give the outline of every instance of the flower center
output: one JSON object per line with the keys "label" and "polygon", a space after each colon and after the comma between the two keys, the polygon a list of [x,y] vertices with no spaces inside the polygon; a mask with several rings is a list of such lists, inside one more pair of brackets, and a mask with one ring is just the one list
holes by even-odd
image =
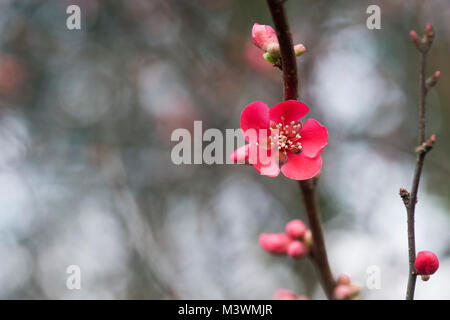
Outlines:
{"label": "flower center", "polygon": [[289,123],[285,123],[285,118],[281,116],[282,122],[278,123],[271,123],[271,145],[277,147],[279,151],[285,155],[289,152],[298,153],[302,151],[302,146],[300,141],[301,137],[299,133],[302,127],[302,123],[299,121],[293,121]]}

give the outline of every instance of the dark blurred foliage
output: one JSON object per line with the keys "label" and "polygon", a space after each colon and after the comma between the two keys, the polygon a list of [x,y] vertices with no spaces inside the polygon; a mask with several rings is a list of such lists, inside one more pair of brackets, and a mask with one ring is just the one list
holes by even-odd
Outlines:
{"label": "dark blurred foliage", "polygon": [[[270,298],[274,290],[281,286],[315,298],[323,298],[310,262],[270,256],[258,248],[257,239],[260,232],[281,232],[289,218],[305,218],[296,183],[283,177],[272,179],[259,176],[252,167],[225,165],[173,165],[170,158],[172,131],[177,128],[192,129],[194,120],[203,120],[203,128],[238,128],[241,109],[256,99],[272,105],[280,101],[282,93],[281,72],[267,64],[249,39],[252,24],[272,24],[265,1],[209,0],[159,0],[109,1],[5,0],[0,3],[0,192],[0,252],[3,259],[0,268],[1,298],[237,298]],[[443,0],[430,1],[292,0],[286,3],[295,43],[304,43],[308,52],[299,58],[300,98],[310,106],[310,115],[327,126],[331,140],[324,154],[324,166],[319,190],[333,272],[347,272],[364,287],[369,264],[382,268],[382,290],[363,290],[363,298],[403,298],[407,275],[406,216],[397,189],[410,186],[414,161],[418,90],[418,54],[407,35],[412,28],[421,32],[428,21],[434,25],[437,34],[429,59],[429,74],[439,68],[442,78],[428,96],[428,134],[437,134],[436,148],[428,155],[418,203],[417,231],[418,248],[436,251],[441,259],[441,269],[428,286],[419,284],[418,298],[450,298],[445,285],[450,279],[449,243],[450,169],[450,90],[450,2]],[[66,6],[77,3],[81,8],[82,30],[66,29]],[[67,265],[80,265],[82,272],[82,290],[66,290]],[[381,6],[382,30],[368,30],[366,9],[371,3]]]}

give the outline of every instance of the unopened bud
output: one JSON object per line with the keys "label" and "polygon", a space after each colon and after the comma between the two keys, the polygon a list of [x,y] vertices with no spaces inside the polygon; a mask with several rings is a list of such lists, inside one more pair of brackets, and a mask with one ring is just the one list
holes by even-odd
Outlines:
{"label": "unopened bud", "polygon": [[274,295],[274,299],[277,300],[298,300],[299,298],[296,294],[291,291],[287,289],[279,289],[275,291]]}
{"label": "unopened bud", "polygon": [[288,235],[294,239],[299,239],[303,237],[307,229],[305,225],[301,220],[297,219],[291,221],[286,224],[286,231]]}
{"label": "unopened bud", "polygon": [[[417,255],[414,266],[418,274],[426,276],[433,274],[438,270],[439,266],[439,261],[437,257],[433,252],[429,251],[422,251],[417,254]],[[430,278],[428,277],[422,277],[422,280],[426,281]]]}
{"label": "unopened bud", "polygon": [[273,234],[268,234],[264,233],[260,235],[259,239],[259,243],[260,245],[265,251],[276,254],[281,254],[286,253],[287,247],[292,241],[290,237],[287,235],[283,233]]}
{"label": "unopened bud", "polygon": [[310,229],[307,229],[305,232],[304,237],[303,235],[303,240],[306,245],[310,248],[313,244],[313,238],[312,233]]}
{"label": "unopened bud", "polygon": [[419,38],[417,34],[414,30],[411,30],[410,33],[409,33],[413,41],[413,42],[418,43],[419,43]]}
{"label": "unopened bud", "polygon": [[348,299],[351,295],[352,293],[350,287],[346,285],[338,285],[334,290],[334,297],[339,300],[341,300]]}
{"label": "unopened bud", "polygon": [[440,71],[436,71],[432,76],[427,79],[426,84],[428,88],[433,87],[437,82],[440,76]]}
{"label": "unopened bud", "polygon": [[287,254],[292,257],[296,259],[298,259],[306,257],[308,253],[308,247],[303,243],[301,241],[295,240],[290,243],[287,248]]}
{"label": "unopened bud", "polygon": [[338,278],[337,282],[339,283],[337,284],[344,285],[350,285],[351,281],[350,277],[346,274],[342,273],[344,274],[341,274]]}
{"label": "unopened bud", "polygon": [[302,44],[298,44],[294,46],[294,51],[296,56],[300,56],[301,55],[305,52],[306,52],[306,49],[304,45]]}
{"label": "unopened bud", "polygon": [[431,24],[427,24],[425,29],[425,33],[427,37],[434,37],[435,31],[434,33],[434,29]]}
{"label": "unopened bud", "polygon": [[255,45],[265,51],[268,51],[269,46],[274,44],[278,44],[278,40],[275,32],[272,27],[271,27],[267,25],[261,25],[257,23],[256,22],[253,26],[252,31],[252,38]]}

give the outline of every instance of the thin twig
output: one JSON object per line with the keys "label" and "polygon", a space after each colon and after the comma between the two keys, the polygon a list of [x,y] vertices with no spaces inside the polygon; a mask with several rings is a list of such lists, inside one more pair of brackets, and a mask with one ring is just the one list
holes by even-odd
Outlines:
{"label": "thin twig", "polygon": [[426,62],[427,54],[431,46],[434,36],[434,31],[431,25],[427,25],[425,32],[421,40],[413,30],[410,34],[420,54],[419,90],[419,104],[418,127],[418,146],[416,149],[417,156],[416,163],[412,185],[410,194],[405,188],[400,188],[400,195],[405,205],[407,213],[408,246],[409,260],[409,271],[406,298],[408,300],[413,300],[417,275],[414,265],[416,257],[415,234],[415,208],[417,201],[417,197],[421,175],[426,154],[432,149],[435,141],[435,134],[426,140],[425,139],[426,107],[426,96],[429,88],[435,84],[439,76],[439,72],[436,72],[430,79],[426,80]]}
{"label": "thin twig", "polygon": [[[304,181],[299,181],[300,190],[302,195],[308,219],[309,226],[311,230],[313,238],[313,244],[311,257],[317,268],[324,291],[329,299],[333,299],[333,293],[336,283],[329,266],[318,202],[316,190],[317,178]],[[288,100],[292,99],[297,100],[298,96],[298,84],[297,65],[294,51],[292,38],[285,10],[283,6],[283,0],[266,0],[270,9],[274,23],[279,43],[281,56],[284,87],[284,99]]]}

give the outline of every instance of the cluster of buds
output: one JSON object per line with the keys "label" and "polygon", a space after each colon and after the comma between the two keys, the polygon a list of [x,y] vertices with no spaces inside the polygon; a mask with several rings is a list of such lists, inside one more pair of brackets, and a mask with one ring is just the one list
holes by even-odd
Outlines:
{"label": "cluster of buds", "polygon": [[421,37],[413,30],[410,31],[410,37],[417,47],[419,51],[423,52],[427,52],[430,48],[434,38],[435,34],[435,32],[431,24],[427,24],[424,31],[423,36]]}
{"label": "cluster of buds", "polygon": [[[272,64],[276,66],[281,66],[280,48],[277,36],[273,28],[267,25],[262,25],[255,23],[252,29],[252,38],[255,45],[264,51],[263,57]],[[303,44],[298,44],[294,46],[294,51],[296,56],[299,56],[304,53],[306,49]]]}
{"label": "cluster of buds", "polygon": [[335,299],[342,300],[354,300],[358,299],[358,295],[360,292],[360,287],[357,285],[351,282],[351,280],[349,276],[345,274],[341,274],[338,279],[337,281],[337,285],[333,292]]}
{"label": "cluster of buds", "polygon": [[286,224],[286,232],[273,234],[264,233],[259,236],[259,245],[266,251],[275,254],[286,254],[296,259],[304,258],[308,255],[312,241],[312,235],[310,231],[301,220],[296,219],[291,221]]}
{"label": "cluster of buds", "polygon": [[305,296],[302,295],[298,296],[294,293],[291,291],[287,289],[279,289],[275,291],[274,295],[274,299],[277,300],[309,300],[309,298]]}
{"label": "cluster of buds", "polygon": [[430,279],[430,275],[435,273],[439,267],[439,261],[437,257],[433,252],[429,251],[422,251],[417,254],[414,266],[417,272],[421,277],[423,281],[427,281]]}

